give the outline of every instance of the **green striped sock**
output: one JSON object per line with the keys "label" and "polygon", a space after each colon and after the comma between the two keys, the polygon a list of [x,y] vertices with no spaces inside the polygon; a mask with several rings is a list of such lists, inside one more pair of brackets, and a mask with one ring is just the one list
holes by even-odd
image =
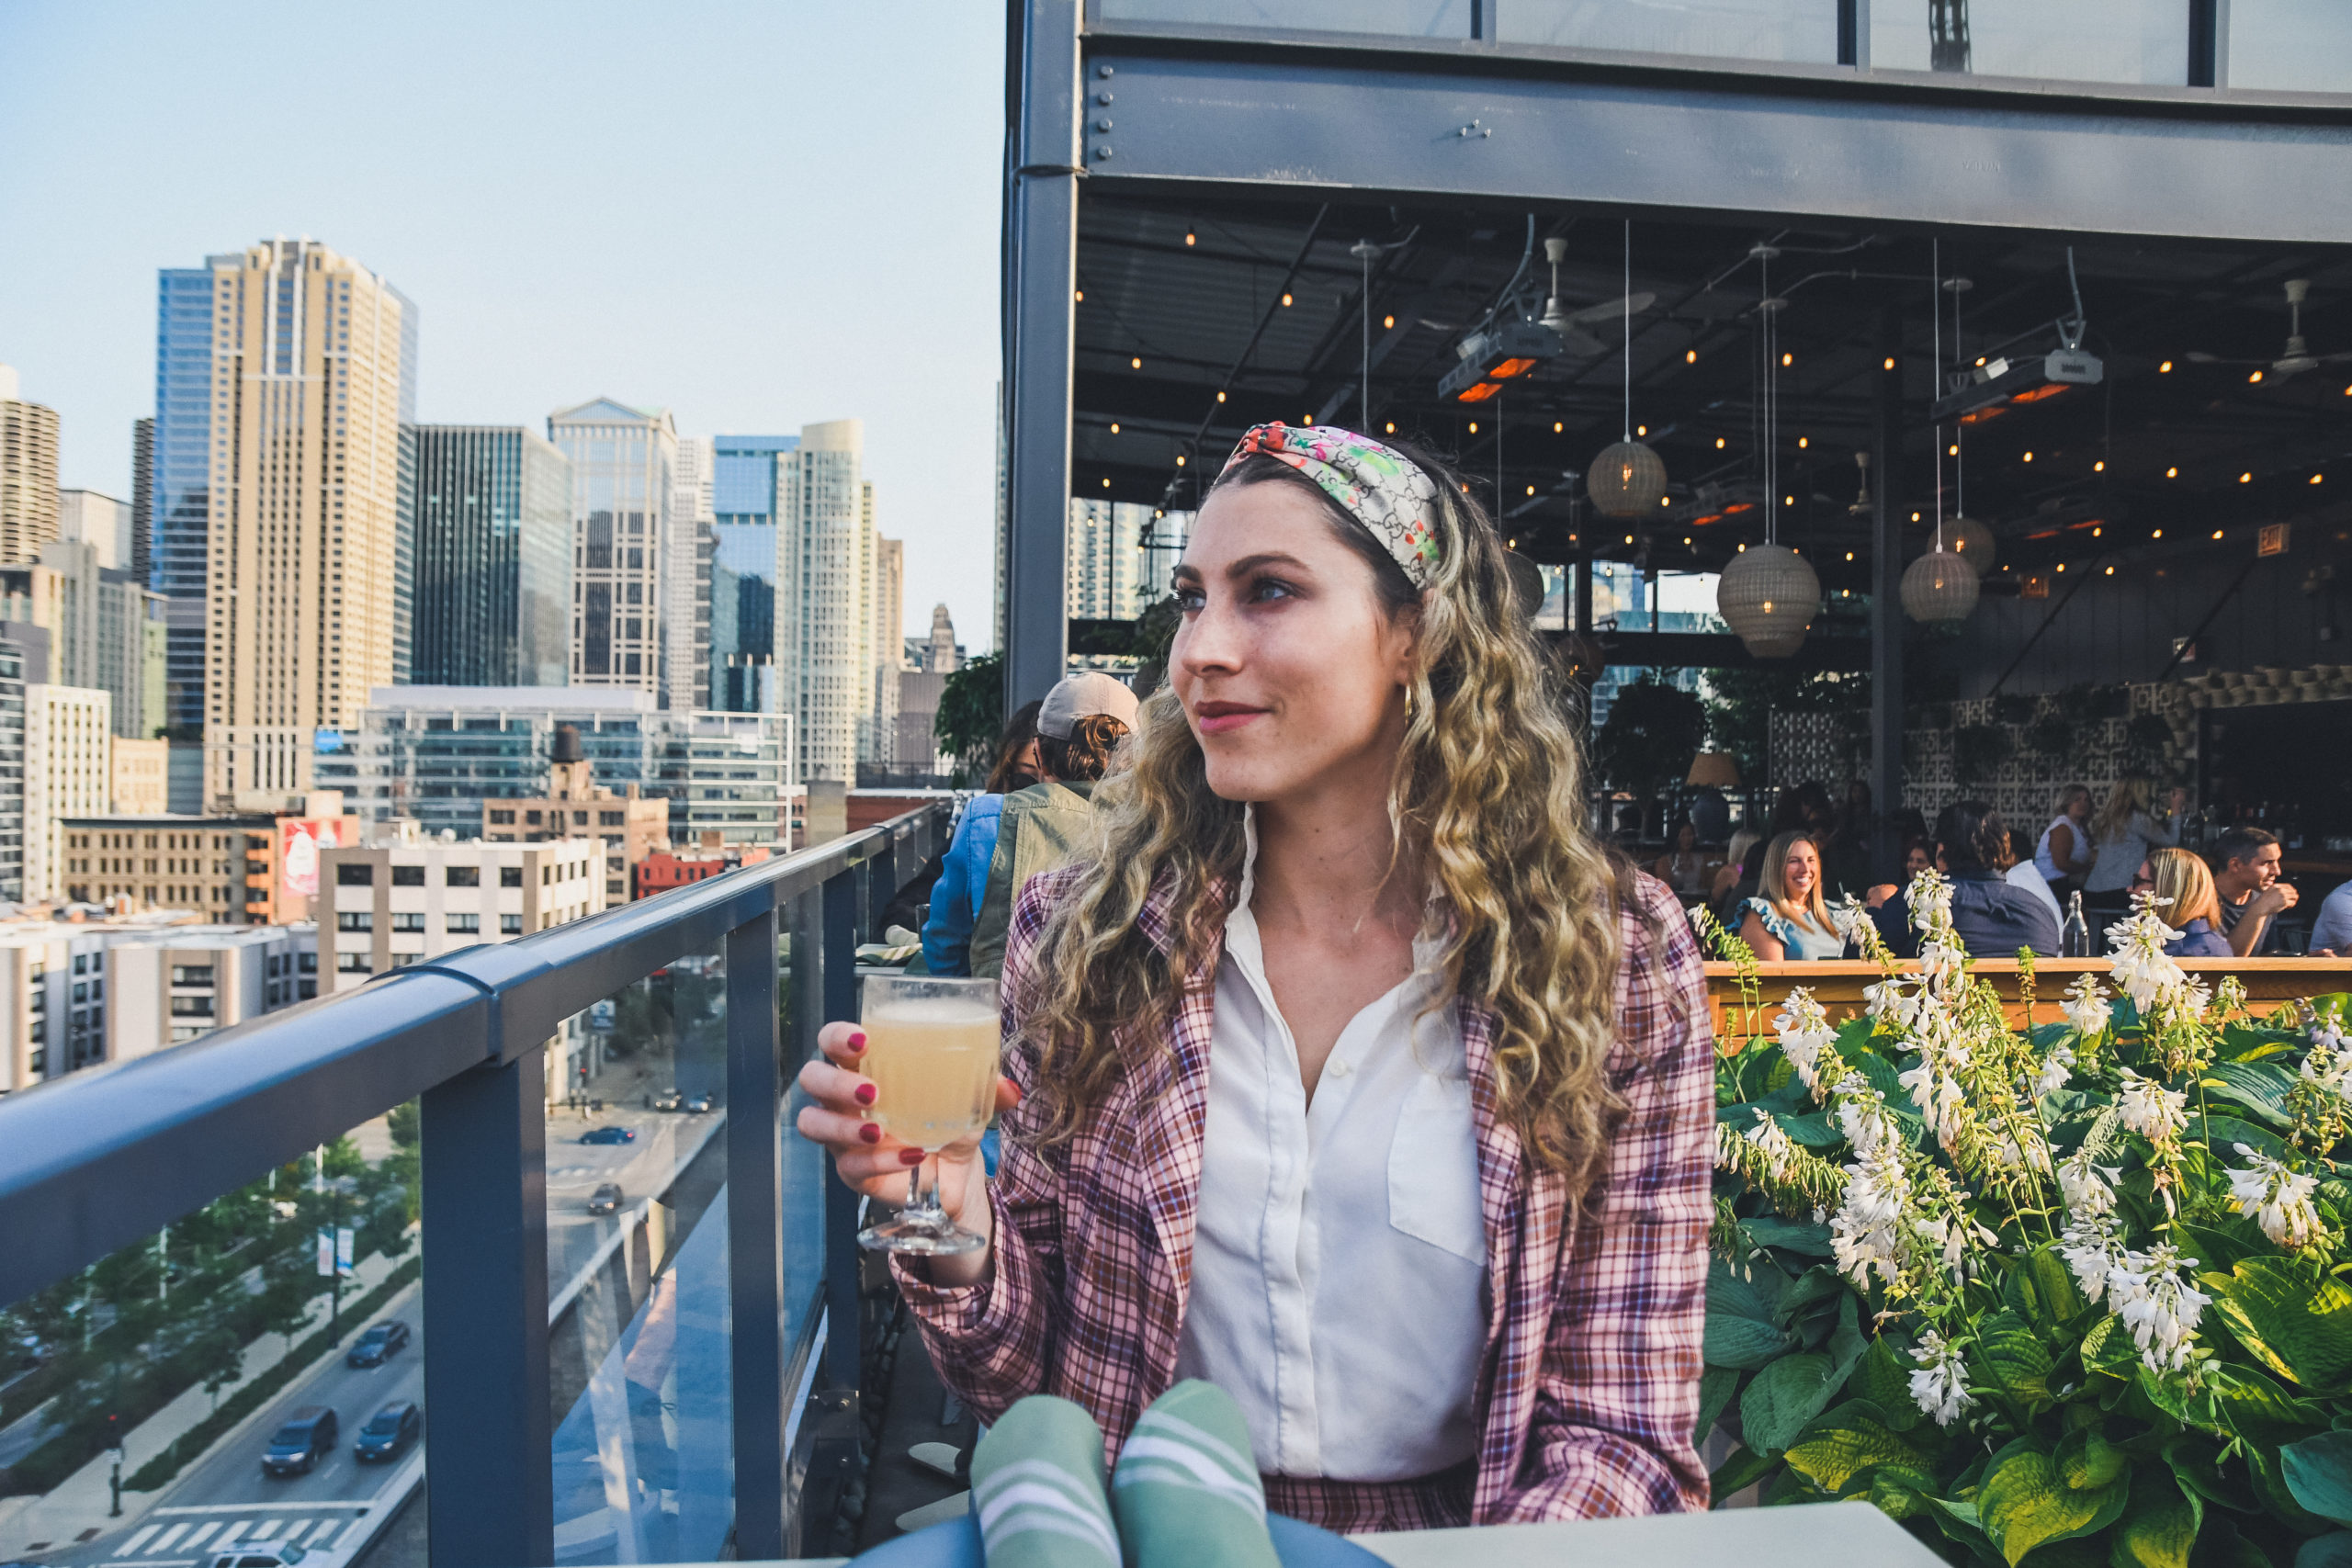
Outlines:
{"label": "green striped sock", "polygon": [[1229,1396],[1207,1382],[1190,1380],[1179,1383],[1148,1407],[1123,1450],[1113,1480],[1114,1499],[1129,1568],[1189,1568],[1214,1562],[1221,1568],[1280,1568],[1267,1528],[1264,1492],[1252,1455],[1246,1421]]}
{"label": "green striped sock", "polygon": [[1020,1400],[978,1441],[971,1465],[972,1497],[989,1568],[1118,1568],[1121,1553],[1103,1485],[1103,1438],[1100,1429],[1083,1407],[1059,1397],[1038,1395]]}

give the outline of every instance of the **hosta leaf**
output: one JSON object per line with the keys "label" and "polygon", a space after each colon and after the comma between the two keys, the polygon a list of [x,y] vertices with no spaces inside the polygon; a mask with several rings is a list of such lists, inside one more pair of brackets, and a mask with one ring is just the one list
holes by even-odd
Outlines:
{"label": "hosta leaf", "polygon": [[1735,1450],[1711,1474],[1711,1492],[1718,1506],[1723,1499],[1751,1485],[1779,1467],[1779,1459],[1760,1455],[1745,1445]]}
{"label": "hosta leaf", "polygon": [[1703,1369],[1701,1381],[1701,1409],[1694,1431],[1694,1443],[1703,1444],[1736,1391],[1740,1377],[1738,1370],[1711,1364]]}
{"label": "hosta leaf", "polygon": [[1978,1515],[1985,1533],[2012,1568],[2032,1550],[2044,1543],[2086,1536],[2105,1528],[2120,1516],[2130,1493],[2128,1483],[2117,1481],[2100,1488],[2078,1489],[2068,1485],[2052,1455],[2034,1449],[2017,1446],[1989,1468],[1977,1499]]}
{"label": "hosta leaf", "polygon": [[2225,1230],[2185,1221],[2176,1221],[2174,1229],[2180,1245],[2210,1269],[2227,1270],[2242,1258],[2270,1248],[2255,1249]]}
{"label": "hosta leaf", "polygon": [[2216,1062],[2205,1069],[2201,1081],[2212,1098],[2228,1100],[2254,1112],[2256,1119],[2282,1132],[2290,1128],[2294,1120],[2285,1101],[2296,1080],[2294,1073],[2274,1062]]}
{"label": "hosta leaf", "polygon": [[1857,1363],[1849,1385],[1850,1393],[1877,1405],[1883,1414],[1886,1426],[1896,1432],[1908,1432],[1924,1418],[1909,1391],[1908,1376],[1916,1369],[1906,1349],[1882,1337],[1872,1340]]}
{"label": "hosta leaf", "polygon": [[1712,1368],[1742,1371],[1763,1367],[1796,1345],[1796,1337],[1770,1323],[1711,1311],[1706,1319],[1703,1342],[1703,1359]]}
{"label": "hosta leaf", "polygon": [[[2283,1160],[2288,1157],[2288,1146],[2279,1136],[2250,1122],[2233,1116],[2218,1114],[2205,1117],[2192,1116],[2187,1136],[2205,1144],[2223,1163],[2234,1166],[2245,1163],[2233,1145],[2242,1143],[2270,1157]],[[2203,1261],[2213,1264],[2223,1260],[2204,1257]]]}
{"label": "hosta leaf", "polygon": [[2352,1568],[2352,1531],[2339,1531],[2306,1540],[2300,1548],[2294,1560],[2294,1568]]}
{"label": "hosta leaf", "polygon": [[1842,1491],[1855,1475],[1880,1466],[1894,1466],[1908,1473],[1917,1486],[1931,1485],[1929,1456],[1871,1416],[1857,1408],[1856,1401],[1816,1421],[1785,1456],[1790,1466],[1832,1494]]}
{"label": "hosta leaf", "polygon": [[2247,1468],[2254,1481],[2255,1490],[2270,1514],[2301,1535],[2314,1535],[2326,1532],[2331,1523],[2339,1523],[2310,1509],[2301,1503],[2285,1479],[2281,1451],[2260,1445],[2248,1445],[2245,1450]]}
{"label": "hosta leaf", "polygon": [[2267,1374],[2257,1370],[2215,1361],[2202,1374],[2204,1384],[2222,1406],[2231,1427],[2238,1434],[2261,1444],[2273,1447],[2311,1435],[2326,1425],[2325,1412],[2317,1404],[2293,1397]]}
{"label": "hosta leaf", "polygon": [[2118,1314],[2110,1314],[2092,1325],[2082,1342],[2081,1357],[2086,1370],[2107,1372],[2128,1377],[2139,1360],[2139,1352],[2132,1334]]}
{"label": "hosta leaf", "polygon": [[2284,1483],[2295,1501],[2309,1512],[2352,1528],[2352,1433],[2330,1431],[2285,1447],[2279,1453]]}
{"label": "hosta leaf", "polygon": [[1742,1431],[1747,1445],[1760,1452],[1777,1453],[1792,1444],[1806,1426],[1827,1406],[1838,1387],[1830,1379],[1836,1363],[1826,1351],[1804,1351],[1783,1357],[1760,1369],[1741,1395]]}
{"label": "hosta leaf", "polygon": [[1791,1325],[1817,1303],[1834,1301],[1841,1296],[1851,1299],[1852,1292],[1845,1280],[1830,1264],[1818,1264],[1810,1268],[1789,1285],[1782,1294],[1774,1314],[1776,1321]]}
{"label": "hosta leaf", "polygon": [[1749,1234],[1759,1245],[1822,1258],[1831,1257],[1833,1252],[1827,1225],[1774,1216],[1759,1216],[1743,1222]]}
{"label": "hosta leaf", "polygon": [[2129,1504],[2109,1539],[2109,1568],[2188,1568],[2203,1516],[2199,1498],[2159,1467],[2143,1468],[2133,1475]]}
{"label": "hosta leaf", "polygon": [[1789,1138],[1799,1145],[1813,1148],[1826,1148],[1841,1145],[1846,1141],[1843,1132],[1832,1121],[1827,1111],[1824,1110],[1804,1114],[1776,1113],[1775,1121]]}
{"label": "hosta leaf", "polygon": [[2256,1359],[2311,1393],[2333,1396],[2352,1391],[2352,1288],[2282,1258],[2256,1258],[2238,1260],[2226,1282],[2217,1282],[2214,1313]]}
{"label": "hosta leaf", "polygon": [[2034,1326],[2044,1331],[2052,1330],[2082,1311],[2086,1304],[2066,1263],[2050,1247],[2042,1247],[2014,1260],[2003,1282],[2003,1298],[2013,1311]]}
{"label": "hosta leaf", "polygon": [[2093,1427],[2070,1432],[2058,1445],[2052,1457],[2060,1476],[2069,1487],[2078,1491],[2101,1489],[2125,1475],[2131,1468],[2129,1456]]}
{"label": "hosta leaf", "polygon": [[2218,1454],[2218,1444],[2201,1434],[2183,1433],[2163,1445],[2162,1454],[2184,1486],[2211,1502],[2237,1512],[2253,1513],[2260,1507],[2249,1480],[2244,1479],[2242,1466],[2225,1468]]}
{"label": "hosta leaf", "polygon": [[2050,1403],[2049,1376],[2053,1365],[2047,1348],[2030,1326],[2013,1311],[2003,1309],[1986,1315],[1978,1325],[1976,1347],[1969,1359],[1984,1372],[1984,1379],[2023,1406],[2033,1407]]}

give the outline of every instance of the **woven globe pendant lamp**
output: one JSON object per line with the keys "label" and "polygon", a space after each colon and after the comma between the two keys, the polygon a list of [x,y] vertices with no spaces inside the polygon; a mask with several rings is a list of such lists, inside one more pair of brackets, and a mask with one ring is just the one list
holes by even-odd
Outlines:
{"label": "woven globe pendant lamp", "polygon": [[1905,572],[1899,588],[1905,611],[1916,620],[1926,622],[1959,621],[1967,617],[1974,609],[1981,591],[1977,571],[1959,555],[1948,550],[1931,550],[1913,562]]}
{"label": "woven globe pendant lamp", "polygon": [[1943,525],[1941,531],[1941,548],[1958,557],[1980,577],[1994,570],[1996,556],[1996,541],[1991,530],[1984,523],[1967,517],[1956,517]]}
{"label": "woven globe pendant lamp", "polygon": [[1811,619],[1821,604],[1821,588],[1815,569],[1794,551],[1773,543],[1751,546],[1729,561],[1718,581],[1718,613],[1752,655],[1760,658],[1785,658],[1803,645]]}
{"label": "woven globe pendant lamp", "polygon": [[1641,442],[1627,440],[1610,446],[1595,457],[1587,474],[1587,491],[1594,507],[1605,515],[1623,518],[1653,515],[1665,491],[1668,478],[1662,460],[1655,451]]}

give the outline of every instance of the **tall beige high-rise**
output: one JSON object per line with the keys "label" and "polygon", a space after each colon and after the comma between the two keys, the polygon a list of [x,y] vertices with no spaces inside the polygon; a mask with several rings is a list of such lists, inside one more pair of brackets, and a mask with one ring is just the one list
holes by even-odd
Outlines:
{"label": "tall beige high-rise", "polygon": [[205,792],[214,803],[308,790],[316,732],[356,725],[371,687],[390,684],[393,674],[400,422],[412,415],[415,308],[373,271],[314,241],[276,239],[212,261],[212,441],[206,607]]}
{"label": "tall beige high-rise", "polygon": [[805,779],[854,783],[862,741],[870,734],[873,682],[871,588],[872,493],[862,475],[863,422],[852,418],[803,426],[799,448],[780,456],[775,652],[781,705],[796,720],[799,775]]}
{"label": "tall beige high-rise", "polygon": [[17,374],[11,367],[0,366],[0,566],[34,561],[43,546],[57,536],[59,500],[58,473],[59,417],[52,408],[20,400]]}
{"label": "tall beige high-rise", "polygon": [[883,537],[872,525],[870,498],[873,486],[867,482],[872,591],[869,597],[874,620],[870,634],[871,656],[874,661],[873,696],[860,760],[888,765],[896,762],[899,675],[904,666],[904,541]]}

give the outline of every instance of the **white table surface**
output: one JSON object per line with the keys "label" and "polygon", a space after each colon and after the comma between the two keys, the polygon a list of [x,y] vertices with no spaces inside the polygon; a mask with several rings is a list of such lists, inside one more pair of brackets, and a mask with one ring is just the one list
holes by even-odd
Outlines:
{"label": "white table surface", "polygon": [[[1363,1535],[1352,1540],[1396,1568],[1942,1568],[1940,1560],[1872,1505],[1854,1501],[1630,1518]],[[849,1558],[795,1560],[798,1568],[840,1568]]]}

